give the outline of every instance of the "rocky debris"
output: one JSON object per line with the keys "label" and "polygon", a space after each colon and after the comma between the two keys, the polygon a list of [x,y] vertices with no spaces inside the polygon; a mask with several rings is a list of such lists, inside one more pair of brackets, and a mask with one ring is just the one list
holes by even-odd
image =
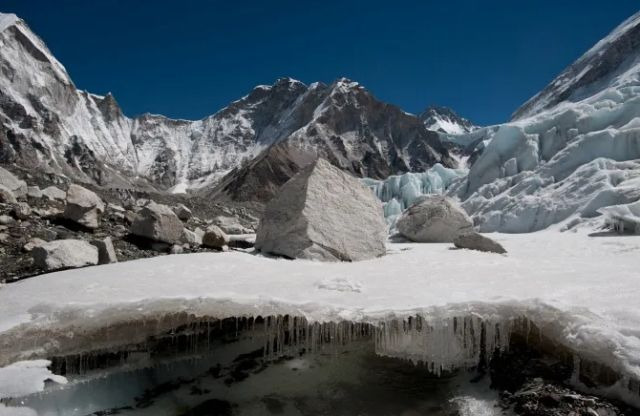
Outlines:
{"label": "rocky debris", "polygon": [[505,391],[501,393],[500,400],[501,407],[505,410],[511,410],[519,416],[559,416],[563,415],[588,416],[621,416],[626,414],[615,405],[598,397],[580,394],[567,388],[544,382],[542,378],[535,378],[513,393]]}
{"label": "rocky debris", "polygon": [[182,222],[173,211],[168,206],[151,201],[142,208],[137,214],[130,229],[131,233],[135,235],[159,242],[162,242],[170,244],[179,243],[183,235],[183,231],[184,227]]}
{"label": "rocky debris", "polygon": [[492,239],[480,234],[476,232],[462,233],[455,237],[453,242],[456,248],[468,249],[501,254],[505,254],[507,252],[502,245]]}
{"label": "rocky debris", "polygon": [[76,268],[85,266],[98,264],[99,259],[98,248],[83,240],[66,239],[53,241],[35,246],[32,251],[33,258],[35,265],[47,271],[51,271],[69,268]]}
{"label": "rocky debris", "polygon": [[288,181],[268,204],[258,227],[255,247],[264,252],[292,258],[301,258],[328,261],[357,261],[382,256],[386,251],[387,230],[381,203],[370,190],[363,185],[355,178],[333,166],[323,159],[318,159]]}
{"label": "rocky debris", "polygon": [[437,195],[429,195],[418,199],[415,203],[402,213],[396,224],[399,233],[410,240],[415,242],[436,243],[446,242],[452,243],[459,234],[473,232],[473,224],[469,216],[448,197]]}
{"label": "rocky debris", "polygon": [[179,204],[173,208],[174,213],[176,214],[179,219],[186,222],[187,221],[192,217],[192,211],[187,207],[183,204]]}
{"label": "rocky debris", "polygon": [[206,247],[213,248],[218,250],[222,250],[223,248],[228,246],[229,241],[229,237],[219,227],[215,225],[211,225],[206,230],[202,239],[202,245]]}
{"label": "rocky debris", "polygon": [[65,201],[66,197],[66,193],[58,188],[54,186],[50,186],[41,191],[43,195],[43,196],[51,200]]}
{"label": "rocky debris", "polygon": [[25,202],[21,202],[13,205],[11,212],[14,217],[19,220],[25,220],[29,219],[32,213],[31,207],[26,203]]}
{"label": "rocky debris", "polygon": [[25,181],[19,179],[6,169],[0,167],[0,185],[4,186],[13,193],[16,198],[24,197],[27,193],[27,185]]}
{"label": "rocky debris", "polygon": [[17,201],[16,197],[12,191],[4,185],[0,185],[0,203],[16,203]]}
{"label": "rocky debris", "polygon": [[72,184],[69,188],[66,195],[66,206],[63,214],[64,218],[71,220],[87,228],[92,229],[98,228],[101,216],[104,213],[105,205],[99,196],[93,192],[76,184]]}
{"label": "rocky debris", "polygon": [[95,246],[98,250],[98,254],[99,258],[98,260],[98,264],[106,264],[115,263],[118,261],[113,242],[111,237],[107,237],[100,240],[96,239],[91,241],[91,244]]}
{"label": "rocky debris", "polygon": [[253,230],[245,227],[240,223],[238,219],[234,217],[224,216],[221,215],[214,218],[212,223],[216,225],[221,229],[227,234],[231,235],[244,234],[250,234],[254,232]]}
{"label": "rocky debris", "polygon": [[38,186],[28,186],[27,189],[27,197],[33,199],[39,199],[43,197],[43,193]]}

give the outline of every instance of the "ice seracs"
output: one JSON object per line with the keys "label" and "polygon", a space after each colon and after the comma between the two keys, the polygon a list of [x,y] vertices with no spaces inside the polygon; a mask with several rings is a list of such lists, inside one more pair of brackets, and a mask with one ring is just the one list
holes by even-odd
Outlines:
{"label": "ice seracs", "polygon": [[464,207],[473,217],[480,231],[527,232],[543,229],[553,224],[574,219],[585,221],[599,215],[597,210],[613,205],[628,204],[638,200],[640,196],[636,183],[640,173],[640,126],[637,121],[640,116],[640,48],[640,14],[636,14],[567,69],[543,91],[520,109],[512,122],[484,130],[487,138],[470,169],[468,178],[449,189],[450,194],[460,197]]}

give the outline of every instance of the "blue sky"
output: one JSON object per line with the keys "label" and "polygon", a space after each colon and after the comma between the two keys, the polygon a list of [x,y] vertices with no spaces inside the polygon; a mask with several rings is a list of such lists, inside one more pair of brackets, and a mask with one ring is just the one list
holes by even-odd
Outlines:
{"label": "blue sky", "polygon": [[178,118],[197,119],[213,113],[259,84],[269,84],[282,76],[290,76],[306,83],[317,81],[329,82],[343,76],[359,81],[381,99],[416,113],[431,103],[448,106],[480,125],[504,122],[517,107],[547,84],[558,73],[623,20],[640,9],[637,0],[563,0],[509,1],[503,0],[345,1],[216,1],[34,0],[0,0],[0,11],[17,13],[42,37],[56,56],[65,66],[79,88],[102,94],[111,91],[129,116],[150,112]]}

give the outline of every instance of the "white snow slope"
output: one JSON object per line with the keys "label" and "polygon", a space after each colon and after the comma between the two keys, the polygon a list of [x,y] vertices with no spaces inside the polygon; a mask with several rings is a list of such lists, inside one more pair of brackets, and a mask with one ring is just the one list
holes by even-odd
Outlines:
{"label": "white snow slope", "polygon": [[[640,199],[638,181],[640,177],[640,48],[628,45],[640,45],[640,12],[615,30],[586,54],[550,85],[564,85],[560,92],[543,94],[545,98],[535,98],[522,114],[527,117],[502,125],[476,131],[465,140],[470,143],[474,137],[487,137],[482,153],[471,166],[467,179],[452,187],[451,193],[459,196],[481,231],[522,232],[536,231],[566,220],[573,224],[599,215],[599,209],[609,206],[630,204]],[[575,75],[575,68],[585,65],[600,68],[586,83],[580,74]],[[622,54],[614,66],[609,65],[612,54]],[[561,99],[560,102],[548,108],[548,104]],[[562,91],[572,91],[566,98]],[[573,74],[577,78],[569,80],[569,74]]]}
{"label": "white snow slope", "polygon": [[[465,358],[456,347],[462,335],[456,333],[450,319],[472,316],[481,317],[500,326],[503,338],[513,319],[527,317],[548,337],[572,350],[581,357],[607,366],[626,377],[616,385],[618,394],[628,401],[640,405],[638,391],[628,394],[632,384],[640,378],[640,239],[633,237],[589,237],[581,233],[545,231],[526,235],[493,235],[510,253],[504,256],[465,250],[452,250],[447,244],[391,244],[388,256],[368,261],[332,264],[267,258],[239,252],[168,256],[42,275],[0,288],[0,366],[26,359],[44,358],[50,354],[97,349],[142,341],[176,319],[177,314],[223,318],[227,317],[290,314],[318,322],[350,320],[375,324],[418,314],[441,329],[433,344],[416,333],[385,338],[380,353],[412,359],[429,358],[448,367]],[[135,322],[130,331],[119,334],[118,329]]]}

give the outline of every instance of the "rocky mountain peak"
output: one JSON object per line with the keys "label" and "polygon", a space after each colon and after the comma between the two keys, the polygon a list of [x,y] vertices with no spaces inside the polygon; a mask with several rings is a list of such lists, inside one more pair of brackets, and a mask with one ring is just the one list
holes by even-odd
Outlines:
{"label": "rocky mountain peak", "polygon": [[467,119],[460,116],[451,109],[447,107],[431,105],[422,112],[418,116],[423,122],[426,128],[429,130],[447,134],[460,134],[467,133],[477,128]]}

